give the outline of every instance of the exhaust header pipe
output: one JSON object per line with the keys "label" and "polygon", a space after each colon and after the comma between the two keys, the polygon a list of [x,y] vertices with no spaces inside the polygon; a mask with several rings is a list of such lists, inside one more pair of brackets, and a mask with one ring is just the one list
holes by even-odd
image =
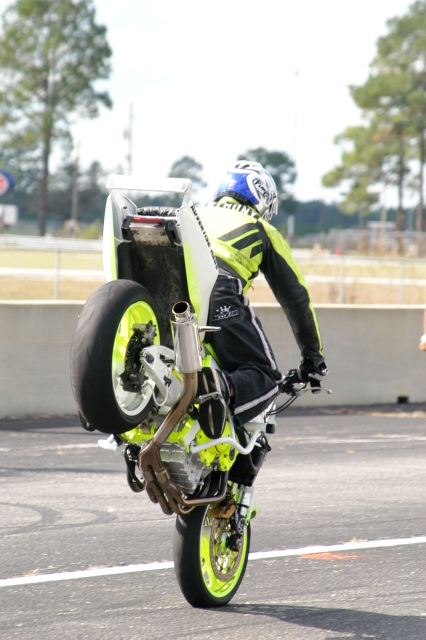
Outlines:
{"label": "exhaust header pipe", "polygon": [[146,490],[151,500],[155,503],[159,503],[165,514],[187,514],[197,506],[219,502],[226,496],[228,473],[222,474],[220,485],[218,490],[214,496],[205,496],[201,498],[186,498],[171,480],[170,476],[161,459],[160,452],[161,447],[195,399],[197,391],[197,371],[202,370],[201,346],[196,314],[192,315],[188,302],[177,302],[172,310],[175,319],[172,323],[174,334],[174,344],[176,359],[176,368],[183,376],[183,391],[176,403],[172,408],[147,446],[140,451],[138,458],[138,465],[146,482]]}

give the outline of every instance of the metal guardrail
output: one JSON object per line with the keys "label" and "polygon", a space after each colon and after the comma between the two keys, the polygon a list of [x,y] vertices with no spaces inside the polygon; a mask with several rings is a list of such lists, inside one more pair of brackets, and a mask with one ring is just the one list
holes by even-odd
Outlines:
{"label": "metal guardrail", "polygon": [[63,238],[48,236],[41,237],[35,236],[4,235],[0,233],[0,249],[48,251],[59,252],[102,252],[102,240],[89,240],[70,238]]}
{"label": "metal guardrail", "polygon": [[[418,258],[391,258],[364,256],[338,255],[325,255],[321,256],[311,255],[303,255],[303,251],[294,251],[296,261],[301,264],[303,272],[303,262],[315,262],[335,266],[339,268],[339,274],[334,276],[305,275],[306,282],[331,282],[333,277],[333,282],[340,286],[339,300],[340,304],[345,304],[345,286],[356,283],[365,284],[371,284],[389,286],[399,286],[399,303],[404,304],[405,287],[414,285],[424,287],[426,281],[422,278],[407,278],[406,273],[406,269],[407,265],[420,265],[424,267],[426,272],[426,259]],[[378,265],[387,265],[399,268],[399,276],[379,277],[351,275],[347,275],[346,270],[348,266],[355,265],[373,266]]]}
{"label": "metal guardrail", "polygon": [[[43,280],[52,280],[56,279],[57,269],[41,268],[26,268],[4,267],[0,267],[0,277]],[[87,269],[60,269],[60,279],[83,281],[105,281],[105,274],[103,270]]]}
{"label": "metal guardrail", "polygon": [[327,246],[333,253],[337,248],[342,254],[346,254],[351,251],[362,250],[363,253],[370,253],[373,255],[387,251],[397,253],[402,256],[413,257],[424,257],[426,254],[426,233],[407,229],[403,231],[392,230],[378,226],[373,228],[367,227],[360,229],[332,229],[326,234],[319,234],[314,238],[314,242],[319,243],[323,246]]}
{"label": "metal guardrail", "polygon": [[[72,238],[61,238],[50,236],[39,237],[35,236],[4,235],[0,233],[0,250],[22,250],[47,251],[56,253],[56,260],[55,269],[47,270],[39,270],[35,269],[27,270],[21,270],[21,275],[18,268],[14,270],[14,277],[28,277],[32,278],[41,276],[45,278],[54,279],[54,292],[53,296],[55,300],[59,299],[60,278],[70,278],[70,274],[61,269],[60,262],[61,253],[102,253],[102,240],[88,240]],[[88,271],[83,278],[81,273],[74,273],[75,279],[88,279],[91,275],[94,280],[103,280],[99,271]],[[0,276],[11,276],[6,269]],[[36,271],[44,272],[37,275]]]}
{"label": "metal guardrail", "polygon": [[[395,286],[399,286],[399,297],[400,305],[404,303],[405,286],[414,286],[425,287],[425,280],[421,277],[417,279],[406,277],[406,266],[420,264],[426,268],[426,259],[416,258],[390,258],[366,256],[338,255],[329,254],[318,255],[308,250],[294,249],[292,253],[304,272],[303,263],[307,262],[333,266],[337,268],[339,272],[333,275],[305,274],[305,278],[308,283],[333,283],[339,285],[339,300],[340,304],[345,304],[345,286],[355,283],[372,284]],[[0,250],[21,250],[48,251],[56,253],[56,264],[54,269],[20,269],[0,268],[0,277],[28,277],[32,279],[37,277],[54,280],[54,299],[59,299],[59,288],[61,279],[69,279],[103,281],[103,272],[99,270],[83,270],[61,269],[60,260],[61,253],[102,253],[102,240],[86,240],[69,238],[5,235],[0,234]],[[347,266],[363,264],[373,266],[379,264],[399,267],[399,276],[395,274],[383,277],[347,275]]]}

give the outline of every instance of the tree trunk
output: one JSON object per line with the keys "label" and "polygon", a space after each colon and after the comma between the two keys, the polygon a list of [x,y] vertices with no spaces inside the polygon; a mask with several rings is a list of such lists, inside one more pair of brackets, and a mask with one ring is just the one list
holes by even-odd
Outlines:
{"label": "tree trunk", "polygon": [[405,171],[405,160],[403,142],[403,137],[401,132],[400,142],[401,140],[400,158],[398,174],[398,206],[396,218],[397,243],[398,247],[398,254],[401,255],[404,253],[404,240],[402,234],[404,223],[403,195]]}
{"label": "tree trunk", "polygon": [[396,220],[396,227],[397,231],[402,231],[403,227],[404,220],[403,199],[404,182],[405,168],[405,161],[403,145],[403,139],[401,133],[401,139],[399,163],[398,174],[398,206]]}
{"label": "tree trunk", "polygon": [[46,232],[47,209],[48,203],[48,190],[49,168],[50,146],[50,135],[46,133],[43,147],[42,158],[42,169],[40,183],[39,206],[38,231],[40,236],[44,236]]}
{"label": "tree trunk", "polygon": [[424,130],[422,130],[420,140],[420,161],[419,184],[419,203],[417,208],[416,225],[416,230],[419,234],[423,231],[424,201],[424,197],[423,193],[424,189],[424,175],[423,171],[425,160],[425,145]]}

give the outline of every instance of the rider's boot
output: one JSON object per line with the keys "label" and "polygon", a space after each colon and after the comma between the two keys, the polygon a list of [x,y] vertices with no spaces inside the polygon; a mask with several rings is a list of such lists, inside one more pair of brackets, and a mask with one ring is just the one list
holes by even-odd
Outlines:
{"label": "rider's boot", "polygon": [[225,376],[221,371],[207,367],[204,367],[198,374],[198,388],[196,401],[199,405],[199,423],[201,428],[207,437],[213,439],[221,437],[225,425],[227,413],[227,407],[229,403],[229,390],[228,383]]}

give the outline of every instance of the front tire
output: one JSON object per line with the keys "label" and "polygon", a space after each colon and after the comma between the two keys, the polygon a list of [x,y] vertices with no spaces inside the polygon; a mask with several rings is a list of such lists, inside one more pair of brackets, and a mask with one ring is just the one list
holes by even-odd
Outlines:
{"label": "front tire", "polygon": [[177,517],[174,538],[174,562],[176,576],[182,592],[187,601],[194,607],[206,608],[226,605],[236,593],[243,578],[247,566],[250,544],[250,523],[245,528],[242,545],[238,553],[227,548],[225,543],[230,531],[229,519],[216,519],[209,516],[210,506],[195,509],[187,515]]}
{"label": "front tire", "polygon": [[71,383],[74,396],[80,412],[90,427],[109,434],[119,434],[131,430],[147,416],[153,405],[152,388],[145,384],[140,392],[134,392],[124,389],[120,376],[125,369],[126,358],[132,357],[135,363],[138,359],[138,351],[130,341],[134,333],[133,326],[151,322],[156,328],[155,344],[160,344],[159,318],[154,301],[148,291],[136,282],[125,280],[116,280],[101,286],[90,296],[80,313],[73,337],[71,349]]}

